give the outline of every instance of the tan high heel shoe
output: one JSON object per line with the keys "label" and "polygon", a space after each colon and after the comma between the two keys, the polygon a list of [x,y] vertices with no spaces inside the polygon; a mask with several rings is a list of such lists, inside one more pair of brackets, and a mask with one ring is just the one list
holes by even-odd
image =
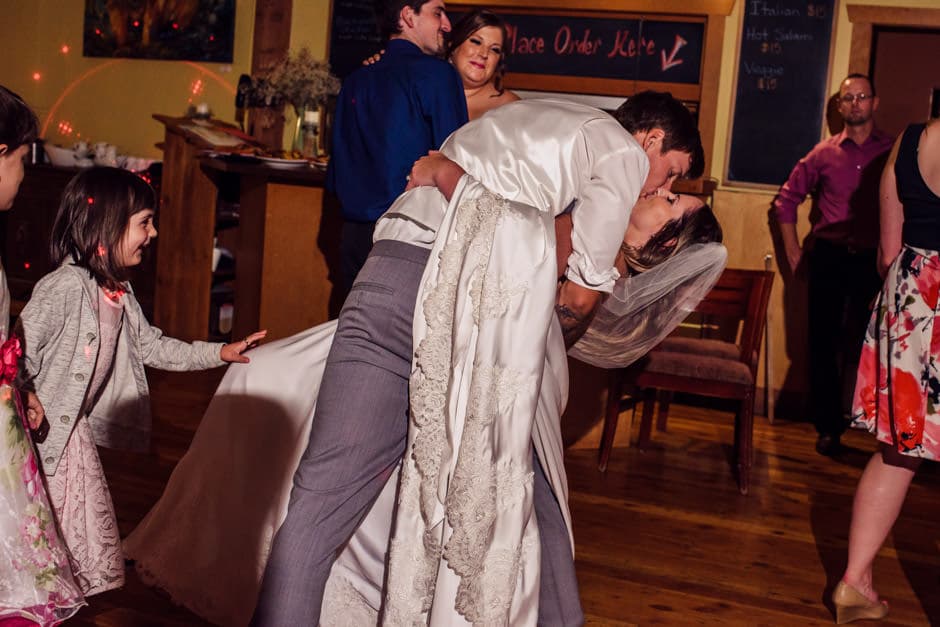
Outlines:
{"label": "tan high heel shoe", "polygon": [[843,624],[862,619],[880,619],[885,617],[889,611],[887,603],[881,600],[877,601],[870,600],[844,581],[840,581],[832,593],[832,601],[836,608],[836,624]]}

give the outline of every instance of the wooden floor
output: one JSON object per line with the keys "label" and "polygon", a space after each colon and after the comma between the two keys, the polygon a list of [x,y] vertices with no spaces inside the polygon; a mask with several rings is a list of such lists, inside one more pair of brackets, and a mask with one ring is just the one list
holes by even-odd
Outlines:
{"label": "wooden floor", "polygon": [[[809,424],[757,421],[755,466],[750,496],[739,496],[730,472],[731,414],[678,405],[671,411],[667,434],[655,433],[653,450],[615,449],[607,475],[597,472],[595,451],[569,451],[567,463],[577,547],[577,564],[583,604],[590,625],[831,625],[831,612],[824,602],[844,565],[852,498],[857,479],[874,446],[870,436],[855,431],[847,435],[848,450],[837,459],[822,458],[813,452],[814,434]],[[148,456],[102,452],[123,535],[128,533],[158,497],[172,467],[185,450],[220,374],[213,372],[189,375],[159,373],[152,376],[155,419],[154,453]],[[940,475],[931,465],[918,475],[896,529],[876,561],[876,583],[893,608],[886,625],[940,625],[940,503],[937,498]],[[206,623],[141,584],[129,569],[126,588],[94,597],[72,624],[130,627],[200,625]]]}

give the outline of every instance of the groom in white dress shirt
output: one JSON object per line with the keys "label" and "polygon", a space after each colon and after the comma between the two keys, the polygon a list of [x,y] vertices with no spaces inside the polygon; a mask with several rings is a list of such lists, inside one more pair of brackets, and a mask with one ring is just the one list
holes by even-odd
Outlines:
{"label": "groom in white dress shirt", "polygon": [[[442,219],[441,202],[424,202],[433,191],[422,189],[403,196],[378,223],[373,250],[344,307],[323,378],[308,447],[296,472],[287,517],[275,538],[253,623],[257,625],[317,625],[325,586],[334,559],[368,511],[405,453],[409,427],[409,382],[415,350],[412,325],[423,274]],[[499,108],[456,131],[444,144],[441,154],[414,171],[415,183],[434,183],[449,200],[464,173],[498,197],[555,217],[573,203],[572,255],[555,306],[567,346],[582,334],[603,294],[609,292],[618,276],[614,263],[635,201],[681,176],[701,174],[701,141],[690,112],[668,94],[645,92],[628,100],[613,117],[590,107],[562,102],[524,101]],[[514,624],[576,625],[583,623],[569,538],[566,503],[557,501],[544,461],[535,460],[531,500],[537,520],[541,559],[528,609],[516,607],[512,590],[498,591],[503,619]],[[414,599],[386,599],[386,617],[402,615],[401,606],[417,599],[421,607],[407,619],[434,623],[450,611],[450,625],[461,622],[484,610],[464,601],[458,609],[434,607],[434,582],[426,581],[407,589]],[[398,532],[394,543],[420,545],[423,537],[405,538]],[[389,588],[402,588],[391,579],[398,571],[393,547]],[[440,576],[448,576],[445,562]]]}

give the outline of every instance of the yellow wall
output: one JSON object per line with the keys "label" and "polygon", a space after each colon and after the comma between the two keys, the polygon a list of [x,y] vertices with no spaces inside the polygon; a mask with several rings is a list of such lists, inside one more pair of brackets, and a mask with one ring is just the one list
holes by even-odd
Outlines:
{"label": "yellow wall", "polygon": [[[294,0],[292,7],[292,23],[290,45],[292,51],[296,51],[303,47],[308,47],[315,58],[326,59],[328,55],[327,44],[328,38],[331,4],[330,0]],[[297,119],[292,107],[285,107],[284,146],[289,145],[296,127]]]}
{"label": "yellow wall", "polygon": [[[82,56],[82,40],[84,0],[4,0],[0,32],[8,54],[0,68],[0,83],[20,93],[36,110],[45,129],[45,137],[54,144],[71,145],[79,138],[93,142],[104,141],[117,145],[120,153],[155,158],[162,156],[153,144],[162,140],[163,127],[150,117],[152,113],[184,115],[191,98],[194,103],[206,102],[217,116],[227,119],[234,118],[234,96],[239,74],[249,72],[255,4],[254,0],[237,0],[236,7],[234,58],[232,64],[199,64],[174,61],[86,58]],[[60,122],[72,127],[71,135],[59,132]],[[40,81],[32,79],[35,72],[41,73]],[[62,52],[62,45],[70,47],[67,55]]]}
{"label": "yellow wall", "polygon": [[294,0],[292,12],[291,48],[295,50],[307,45],[315,58],[326,58],[327,54],[328,26],[330,14],[330,0]]}
{"label": "yellow wall", "polygon": [[[86,58],[81,55],[84,0],[4,0],[0,33],[10,54],[0,66],[0,83],[21,94],[39,114],[47,140],[60,145],[70,145],[79,139],[114,143],[122,154],[159,158],[161,154],[154,144],[162,139],[162,126],[150,117],[152,113],[183,115],[190,103],[206,102],[217,117],[228,120],[234,119],[234,95],[239,75],[250,72],[255,0],[236,0],[235,44],[232,64],[201,64],[170,61]],[[294,0],[291,48],[309,47],[316,57],[325,58],[330,4],[329,0]],[[71,126],[72,133],[59,132],[60,122]],[[40,81],[32,79],[35,72],[41,73]],[[62,52],[62,45],[70,46],[67,55]]]}

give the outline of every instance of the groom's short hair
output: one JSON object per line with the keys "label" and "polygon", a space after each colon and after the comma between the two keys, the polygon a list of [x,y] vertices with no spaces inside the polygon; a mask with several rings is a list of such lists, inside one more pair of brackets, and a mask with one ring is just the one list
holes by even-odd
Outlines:
{"label": "groom's short hair", "polygon": [[627,99],[614,113],[615,118],[631,135],[657,128],[662,129],[665,133],[661,149],[663,153],[673,150],[689,153],[693,158],[687,178],[696,178],[704,172],[704,153],[696,121],[690,110],[680,101],[667,92],[642,91]]}
{"label": "groom's short hair", "polygon": [[410,6],[416,13],[420,13],[422,6],[430,0],[377,0],[374,4],[374,8],[379,28],[382,35],[383,39],[387,39],[394,35],[401,33],[400,20],[400,16],[402,9],[406,6]]}

